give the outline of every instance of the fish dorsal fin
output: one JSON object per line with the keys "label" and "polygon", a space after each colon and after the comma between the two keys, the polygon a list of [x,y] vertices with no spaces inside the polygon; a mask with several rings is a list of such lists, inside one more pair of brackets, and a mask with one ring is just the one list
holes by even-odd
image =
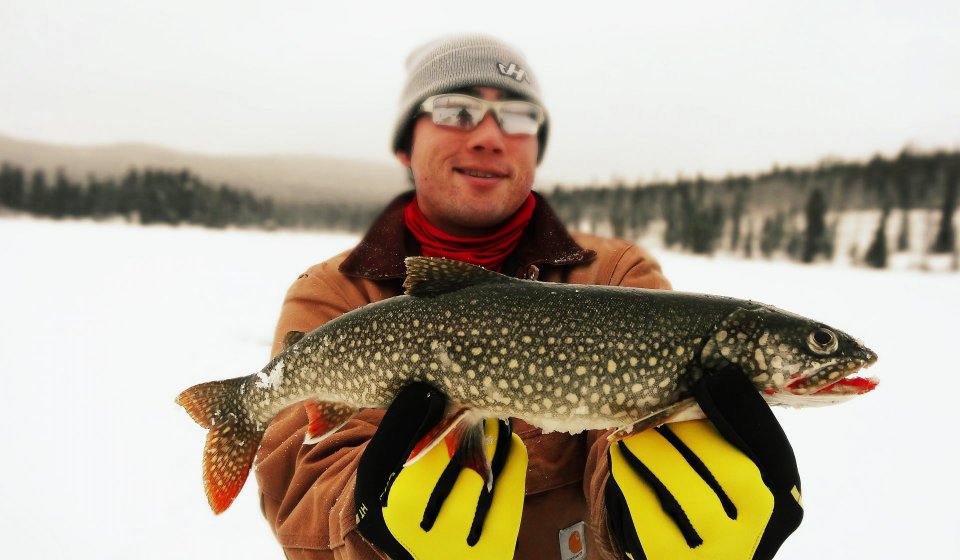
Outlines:
{"label": "fish dorsal fin", "polygon": [[455,291],[467,287],[485,283],[498,282],[520,282],[508,276],[457,260],[428,257],[409,257],[404,260],[407,268],[407,276],[404,282],[405,294],[420,297],[438,295]]}

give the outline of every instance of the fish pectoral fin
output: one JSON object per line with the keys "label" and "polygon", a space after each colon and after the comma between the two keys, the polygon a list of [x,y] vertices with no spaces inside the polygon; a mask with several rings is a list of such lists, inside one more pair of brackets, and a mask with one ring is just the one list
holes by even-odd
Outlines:
{"label": "fish pectoral fin", "polygon": [[306,333],[302,331],[297,331],[289,331],[284,337],[282,343],[283,351],[290,347],[294,345],[298,342],[304,337]]}
{"label": "fish pectoral fin", "polygon": [[[704,417],[702,411],[693,398],[687,398],[650,414],[629,424],[620,427],[608,437],[608,441],[618,441],[647,429],[671,422],[690,420]],[[698,417],[696,410],[700,412]]]}
{"label": "fish pectoral fin", "polygon": [[448,448],[448,452],[453,449],[451,460],[476,472],[484,482],[488,491],[492,491],[493,483],[493,474],[490,459],[486,453],[485,436],[485,425],[483,416],[475,414],[469,414],[450,431],[445,438]]}
{"label": "fish pectoral fin", "polygon": [[424,456],[440,442],[444,442],[450,460],[476,472],[484,482],[488,490],[492,490],[493,476],[491,464],[486,452],[484,418],[468,408],[462,408],[447,417],[425,435],[415,446],[404,466],[410,466]]}
{"label": "fish pectoral fin", "polygon": [[[465,415],[469,412],[469,408],[460,408],[453,413],[448,415],[437,424],[430,429],[413,447],[408,458],[404,464],[405,467],[413,464],[428,453],[441,441],[446,441],[446,436],[464,419]],[[452,457],[455,450],[447,443],[448,456]]]}
{"label": "fish pectoral fin", "polygon": [[324,401],[305,401],[304,406],[308,419],[307,431],[304,441],[304,445],[316,444],[335,432],[358,413],[359,409],[351,405],[344,403]]}

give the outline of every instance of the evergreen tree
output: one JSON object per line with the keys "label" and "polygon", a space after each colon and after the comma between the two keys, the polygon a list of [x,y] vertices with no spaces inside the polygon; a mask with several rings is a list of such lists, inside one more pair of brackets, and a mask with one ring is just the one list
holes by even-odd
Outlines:
{"label": "evergreen tree", "polygon": [[16,209],[23,209],[26,202],[26,188],[22,169],[5,162],[0,167],[0,204],[9,208]]}
{"label": "evergreen tree", "polygon": [[760,246],[760,252],[765,258],[769,258],[777,251],[783,247],[785,232],[785,218],[783,213],[778,212],[775,216],[766,218],[764,221],[761,233]]}
{"label": "evergreen tree", "polygon": [[960,188],[960,165],[955,161],[948,167],[941,211],[941,217],[937,235],[931,249],[932,253],[953,253],[956,249],[956,235],[953,223],[953,218],[957,205]]}
{"label": "evergreen tree", "polygon": [[32,174],[27,201],[26,209],[34,214],[43,216],[51,214],[51,208],[50,193],[46,178],[46,174],[42,169],[38,169]]}
{"label": "evergreen tree", "polygon": [[806,230],[804,236],[804,242],[801,257],[801,261],[805,263],[811,263],[821,255],[825,255],[829,253],[825,218],[827,209],[823,194],[818,187],[811,192],[806,208]]}
{"label": "evergreen tree", "polygon": [[864,257],[865,263],[874,268],[886,268],[887,264],[887,257],[886,224],[889,213],[889,208],[885,208],[881,216],[879,224],[875,232],[874,238]]}

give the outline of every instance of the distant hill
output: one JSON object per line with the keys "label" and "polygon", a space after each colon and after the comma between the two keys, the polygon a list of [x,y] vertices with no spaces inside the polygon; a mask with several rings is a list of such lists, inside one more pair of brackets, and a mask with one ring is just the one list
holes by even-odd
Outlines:
{"label": "distant hill", "polygon": [[61,167],[72,180],[84,182],[90,173],[102,178],[113,177],[120,178],[132,167],[141,169],[176,170],[187,169],[211,183],[226,183],[237,188],[245,188],[258,195],[270,196],[279,201],[298,202],[381,202],[408,188],[406,176],[402,166],[312,155],[221,156],[184,152],[147,144],[133,143],[87,146],[61,145],[22,140],[0,135],[0,159],[28,170],[45,169],[51,174]]}

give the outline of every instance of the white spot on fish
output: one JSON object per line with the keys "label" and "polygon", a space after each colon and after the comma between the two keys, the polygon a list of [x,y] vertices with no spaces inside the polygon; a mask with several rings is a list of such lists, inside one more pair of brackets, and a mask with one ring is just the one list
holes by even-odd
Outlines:
{"label": "white spot on fish", "polygon": [[271,369],[269,373],[262,371],[258,373],[257,378],[256,387],[262,389],[274,389],[279,388],[283,381],[285,365],[282,359],[277,361]]}
{"label": "white spot on fish", "polygon": [[765,357],[761,349],[757,348],[754,353],[754,357],[760,369],[765,371],[767,368]]}
{"label": "white spot on fish", "polygon": [[617,364],[612,359],[608,361],[607,368],[608,372],[612,374],[616,372],[617,370]]}

